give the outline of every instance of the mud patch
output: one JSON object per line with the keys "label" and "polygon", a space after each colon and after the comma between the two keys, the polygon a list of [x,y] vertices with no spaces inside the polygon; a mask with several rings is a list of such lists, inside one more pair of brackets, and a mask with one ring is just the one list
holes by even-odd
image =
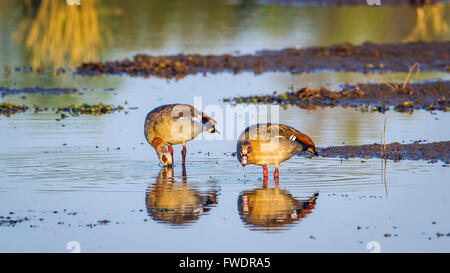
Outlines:
{"label": "mud patch", "polygon": [[292,105],[307,109],[316,109],[320,106],[333,106],[356,107],[360,108],[363,112],[385,112],[392,106],[395,111],[406,112],[411,112],[415,109],[425,109],[431,111],[435,110],[446,111],[450,111],[450,101],[446,99],[450,97],[450,81],[438,81],[431,82],[408,84],[404,87],[393,84],[386,83],[380,84],[360,84],[353,86],[347,85],[340,91],[334,92],[325,87],[322,87],[318,89],[307,87],[292,91],[285,92],[279,95],[275,92],[271,95],[259,96],[237,97],[224,99],[224,102],[230,102],[235,104],[248,103],[278,104],[285,107]]}
{"label": "mud patch", "polygon": [[421,71],[450,71],[450,41],[446,42],[417,42],[393,44],[375,44],[367,42],[361,45],[343,44],[326,47],[322,46],[302,49],[290,48],[282,50],[265,50],[252,55],[242,55],[236,56],[228,54],[222,55],[200,55],[196,54],[188,55],[156,56],[141,54],[136,55],[132,60],[128,59],[117,61],[84,63],[76,69],[76,73],[83,75],[114,74],[127,74],[133,76],[172,78],[178,79],[191,74],[204,73],[215,73],[227,71],[237,73],[244,71],[252,71],[256,74],[272,71],[289,72],[293,73],[312,72],[319,70],[365,72],[385,72],[390,71],[407,72],[410,65],[416,62],[420,63]]}
{"label": "mud patch", "polygon": [[[397,142],[386,145],[386,153],[387,159],[396,161],[401,160],[427,160],[431,163],[435,163],[442,160],[446,165],[450,164],[450,141],[446,141],[429,143],[422,143],[421,141],[417,141],[411,144],[401,144]],[[382,153],[381,151],[382,145],[378,144],[369,144],[371,145],[349,146],[333,146],[326,148],[318,148],[319,155],[323,157],[346,158],[344,159],[353,158],[382,158]]]}

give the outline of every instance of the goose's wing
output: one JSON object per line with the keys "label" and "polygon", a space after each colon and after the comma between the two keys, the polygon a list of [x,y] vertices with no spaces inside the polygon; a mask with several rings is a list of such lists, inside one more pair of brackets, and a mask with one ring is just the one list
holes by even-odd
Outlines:
{"label": "goose's wing", "polygon": [[206,127],[206,131],[210,132],[208,133],[213,133],[217,132],[215,128],[215,126],[217,123],[214,119],[210,117],[206,114],[200,111],[199,111],[192,106],[188,105],[185,106],[188,106],[190,108],[191,112],[191,119],[195,122],[199,123]]}
{"label": "goose's wing", "polygon": [[[289,126],[281,124],[268,124],[269,131],[276,132],[280,137],[284,137],[301,145],[303,146],[301,147],[307,146],[305,150],[309,147],[314,147],[314,143],[312,141],[308,136],[293,128]],[[275,131],[273,130],[278,130],[279,131]]]}

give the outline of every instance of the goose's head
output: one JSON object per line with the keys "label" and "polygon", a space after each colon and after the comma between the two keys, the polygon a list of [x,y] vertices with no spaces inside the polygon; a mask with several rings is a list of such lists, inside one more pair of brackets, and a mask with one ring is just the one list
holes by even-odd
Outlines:
{"label": "goose's head", "polygon": [[165,166],[172,166],[173,164],[173,159],[171,154],[165,145],[161,145],[155,148],[159,159],[161,163]]}
{"label": "goose's head", "polygon": [[250,142],[246,141],[246,142],[241,143],[240,147],[240,151],[238,151],[241,164],[244,168],[248,163],[248,159],[250,155],[251,157],[252,152],[252,148]]}

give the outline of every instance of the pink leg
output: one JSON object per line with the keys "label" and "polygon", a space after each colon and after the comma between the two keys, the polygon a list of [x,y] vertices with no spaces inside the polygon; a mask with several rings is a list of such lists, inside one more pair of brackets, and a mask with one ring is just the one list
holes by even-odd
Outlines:
{"label": "pink leg", "polygon": [[266,179],[268,176],[268,171],[267,166],[263,166],[263,174]]}
{"label": "pink leg", "polygon": [[187,145],[183,144],[183,148],[181,154],[182,152],[182,164],[185,165],[186,153],[187,153],[186,150],[186,146]]}
{"label": "pink leg", "polygon": [[274,176],[274,178],[278,179],[279,177],[279,170],[277,166],[275,169]]}
{"label": "pink leg", "polygon": [[168,148],[170,153],[172,157],[172,163],[174,160],[173,153],[173,149],[172,145],[168,145]]}

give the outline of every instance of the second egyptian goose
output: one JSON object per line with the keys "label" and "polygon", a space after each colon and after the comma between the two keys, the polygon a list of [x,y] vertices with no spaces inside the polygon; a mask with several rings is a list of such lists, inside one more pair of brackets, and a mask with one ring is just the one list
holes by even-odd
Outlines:
{"label": "second egyptian goose", "polygon": [[145,136],[150,145],[155,149],[161,163],[166,166],[171,166],[173,163],[173,150],[172,145],[183,144],[182,157],[183,166],[185,164],[186,152],[186,142],[191,140],[204,131],[211,133],[219,133],[215,128],[216,122],[209,116],[190,105],[184,104],[171,104],[157,107],[146,115],[144,132]]}
{"label": "second egyptian goose", "polygon": [[268,176],[267,165],[275,165],[274,177],[279,178],[279,167],[280,163],[286,161],[294,155],[303,151],[307,151],[314,155],[318,156],[315,146],[311,138],[297,130],[287,125],[270,123],[252,125],[245,129],[241,134],[238,140],[236,155],[238,159],[244,167],[249,164],[253,164],[263,166],[264,177]]}

